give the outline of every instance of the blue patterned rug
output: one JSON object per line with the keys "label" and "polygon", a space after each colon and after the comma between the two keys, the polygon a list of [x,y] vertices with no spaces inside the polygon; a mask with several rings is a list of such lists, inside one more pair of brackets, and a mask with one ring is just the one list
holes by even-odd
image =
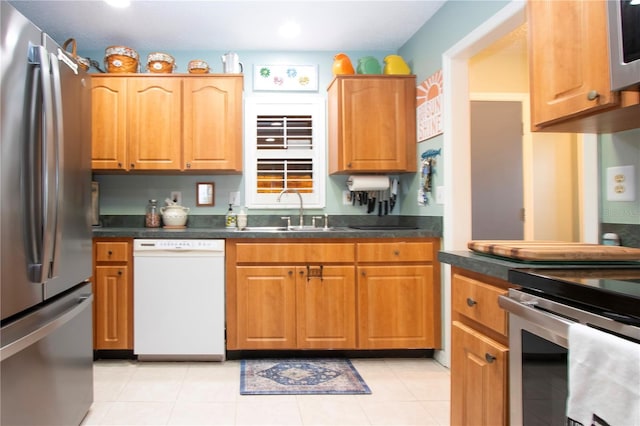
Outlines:
{"label": "blue patterned rug", "polygon": [[240,395],[272,395],[295,394],[370,394],[371,391],[353,365],[348,359],[268,359],[264,360],[241,360],[241,372]]}

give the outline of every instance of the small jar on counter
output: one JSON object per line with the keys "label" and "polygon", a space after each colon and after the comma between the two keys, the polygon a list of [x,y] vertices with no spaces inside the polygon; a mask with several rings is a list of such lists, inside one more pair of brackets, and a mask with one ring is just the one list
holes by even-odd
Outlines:
{"label": "small jar on counter", "polygon": [[161,218],[159,209],[157,205],[157,200],[151,199],[148,203],[146,207],[145,226],[151,228],[156,228],[160,227]]}

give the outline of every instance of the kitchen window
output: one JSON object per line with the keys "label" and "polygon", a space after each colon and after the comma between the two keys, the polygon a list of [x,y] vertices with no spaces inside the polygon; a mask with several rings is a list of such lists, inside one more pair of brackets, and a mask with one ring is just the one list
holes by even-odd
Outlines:
{"label": "kitchen window", "polygon": [[299,199],[295,196],[282,197],[281,202],[277,202],[277,197],[284,188],[295,189],[301,194],[305,207],[321,208],[325,206],[325,157],[326,147],[324,98],[319,97],[277,96],[279,97],[255,97],[245,99],[245,183],[246,205],[251,208],[271,208],[298,207]]}

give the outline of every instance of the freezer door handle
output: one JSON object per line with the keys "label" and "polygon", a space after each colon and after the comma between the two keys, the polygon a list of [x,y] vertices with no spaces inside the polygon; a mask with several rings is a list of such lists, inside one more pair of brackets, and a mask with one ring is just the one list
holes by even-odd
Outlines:
{"label": "freezer door handle", "polygon": [[27,334],[23,337],[8,344],[0,349],[0,362],[27,348],[40,340],[46,337],[72,320],[81,313],[85,309],[90,308],[93,300],[93,294],[86,294],[77,298],[78,303],[72,306],[52,321],[33,331]]}
{"label": "freezer door handle", "polygon": [[53,152],[53,170],[51,171],[54,177],[54,187],[49,190],[53,191],[53,199],[50,200],[54,209],[51,221],[51,231],[52,243],[50,255],[50,268],[48,274],[48,278],[53,278],[57,276],[58,272],[58,263],[56,260],[59,258],[62,226],[61,223],[63,203],[62,202],[64,195],[62,190],[64,186],[62,181],[63,177],[61,170],[63,170],[63,136],[64,138],[62,95],[60,69],[58,57],[55,53],[49,53],[52,84],[52,104],[51,119],[54,129],[54,138],[49,145]]}
{"label": "freezer door handle", "polygon": [[51,199],[52,195],[51,185],[55,185],[55,152],[51,149],[51,145],[55,139],[55,128],[52,118],[53,100],[50,65],[48,56],[45,47],[40,45],[31,47],[29,54],[29,61],[32,70],[31,79],[31,91],[29,111],[32,129],[25,147],[27,151],[25,168],[25,184],[27,195],[24,199],[29,200],[25,207],[28,219],[27,230],[28,240],[28,277],[32,283],[43,283],[49,275],[50,254],[53,247],[53,239],[51,222],[55,214],[55,206]]}

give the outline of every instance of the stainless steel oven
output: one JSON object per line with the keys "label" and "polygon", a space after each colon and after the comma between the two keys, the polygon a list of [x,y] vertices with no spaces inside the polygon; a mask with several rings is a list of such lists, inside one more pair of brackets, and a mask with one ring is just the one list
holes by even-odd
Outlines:
{"label": "stainless steel oven", "polygon": [[510,289],[508,295],[499,297],[499,305],[509,313],[509,338],[510,422],[511,426],[528,425],[566,425],[566,405],[568,393],[568,332],[570,324],[578,322],[640,343],[640,328],[555,300],[536,290],[520,290]]}

